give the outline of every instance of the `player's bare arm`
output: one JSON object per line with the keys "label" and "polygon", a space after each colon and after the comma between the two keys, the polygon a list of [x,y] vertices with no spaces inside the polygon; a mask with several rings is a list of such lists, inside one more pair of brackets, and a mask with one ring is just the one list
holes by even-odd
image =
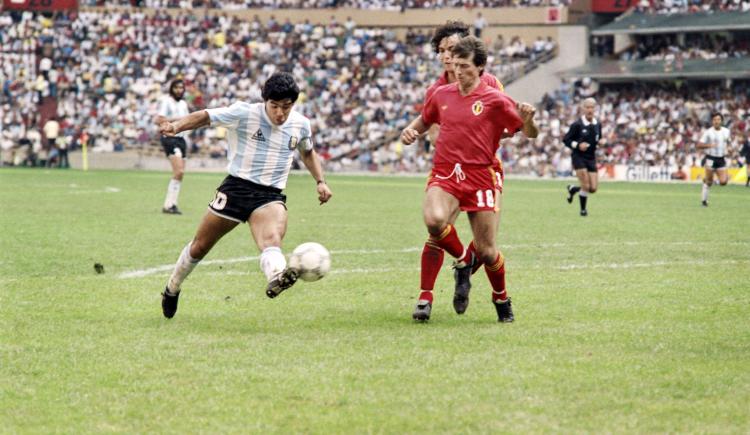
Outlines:
{"label": "player's bare arm", "polygon": [[317,188],[318,198],[321,204],[328,202],[332,196],[332,192],[325,180],[319,156],[314,150],[300,150],[300,157],[303,163],[317,183]]}
{"label": "player's bare arm", "polygon": [[205,110],[201,110],[192,113],[186,116],[173,121],[165,121],[159,124],[159,130],[162,135],[169,136],[173,136],[183,131],[192,130],[210,125],[210,119],[208,114]]}
{"label": "player's bare arm", "polygon": [[539,130],[537,126],[534,121],[535,112],[536,110],[534,106],[528,103],[518,103],[517,108],[518,112],[523,122],[522,132],[529,138],[537,138]]}
{"label": "player's bare arm", "polygon": [[423,122],[421,115],[414,120],[402,131],[401,136],[401,140],[404,145],[409,145],[415,142],[420,136],[426,132],[429,126]]}

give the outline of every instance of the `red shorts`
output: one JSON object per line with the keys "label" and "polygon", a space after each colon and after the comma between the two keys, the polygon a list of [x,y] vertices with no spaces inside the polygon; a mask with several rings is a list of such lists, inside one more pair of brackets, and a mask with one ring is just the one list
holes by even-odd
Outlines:
{"label": "red shorts", "polygon": [[474,165],[449,166],[440,165],[433,167],[428,179],[427,188],[436,186],[458,199],[460,209],[467,212],[476,211],[499,211],[499,205],[496,200],[502,193],[504,178],[502,165],[498,159],[495,164],[486,166]]}

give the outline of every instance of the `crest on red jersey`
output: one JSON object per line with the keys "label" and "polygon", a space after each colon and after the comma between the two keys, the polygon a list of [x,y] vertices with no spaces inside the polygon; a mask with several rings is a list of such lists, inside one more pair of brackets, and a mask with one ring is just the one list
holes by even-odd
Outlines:
{"label": "crest on red jersey", "polygon": [[477,116],[481,114],[483,110],[483,103],[480,101],[476,101],[472,106],[472,112]]}

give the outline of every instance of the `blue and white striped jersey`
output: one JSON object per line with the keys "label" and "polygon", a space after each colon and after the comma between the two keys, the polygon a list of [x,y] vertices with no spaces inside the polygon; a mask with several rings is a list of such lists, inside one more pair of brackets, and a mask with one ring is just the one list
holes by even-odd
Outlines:
{"label": "blue and white striped jersey", "polygon": [[729,129],[725,127],[722,127],[718,130],[712,127],[702,133],[704,134],[701,137],[700,142],[713,145],[714,146],[705,150],[706,154],[713,157],[724,157],[727,151],[727,145],[730,139],[731,134]]}
{"label": "blue and white striped jersey", "polygon": [[310,120],[299,112],[292,110],[286,122],[279,126],[272,124],[265,111],[265,103],[250,104],[243,102],[237,102],[228,107],[207,110],[212,126],[222,126],[228,129],[227,137],[229,144],[228,156],[229,160],[228,169],[229,174],[261,185],[270,186],[281,189],[285,188],[295,149],[311,150],[313,146]]}
{"label": "blue and white striped jersey", "polygon": [[[170,119],[180,118],[188,115],[189,113],[188,105],[184,99],[177,101],[170,95],[164,95],[161,100],[158,111],[158,115]],[[178,137],[186,137],[189,133],[187,130],[174,135]]]}

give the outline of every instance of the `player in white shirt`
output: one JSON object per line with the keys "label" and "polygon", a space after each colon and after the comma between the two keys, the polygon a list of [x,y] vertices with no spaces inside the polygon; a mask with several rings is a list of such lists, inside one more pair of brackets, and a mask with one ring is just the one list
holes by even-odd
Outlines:
{"label": "player in white shirt", "polygon": [[[185,138],[188,132],[182,132],[173,136],[162,135],[161,142],[163,148],[172,168],[172,176],[169,183],[162,211],[168,214],[182,214],[177,205],[185,167],[186,145]],[[185,90],[183,80],[177,79],[170,82],[169,95],[162,98],[156,120],[157,126],[166,121],[173,121],[189,114],[189,110],[186,102],[183,98]]]}
{"label": "player in white shirt", "polygon": [[714,173],[718,175],[719,183],[723,186],[728,183],[728,176],[725,157],[730,139],[730,132],[728,128],[722,126],[723,120],[723,115],[717,112],[712,114],[711,118],[712,122],[712,128],[705,130],[695,148],[705,150],[706,154],[703,161],[705,172],[702,188],[702,206],[708,207],[708,200],[709,190],[713,183]]}
{"label": "player in white shirt", "polygon": [[293,285],[297,278],[295,271],[287,269],[285,257],[280,248],[287,228],[286,197],[283,193],[291,166],[294,150],[298,149],[303,163],[316,181],[318,198],[321,204],[328,202],[333,194],[325,181],[320,159],[314,149],[309,119],[293,109],[300,90],[289,73],[275,73],[267,80],[262,89],[263,103],[250,104],[239,101],[229,107],[198,111],[174,121],[161,123],[160,130],[163,135],[172,136],[181,132],[211,125],[227,127],[229,146],[229,174],[218,188],[193,240],[184,248],[162,295],[163,316],[170,318],[175,314],[182,282],[219,239],[242,222],[247,222],[260,253],[260,266],[268,281],[266,295],[272,298]]}

